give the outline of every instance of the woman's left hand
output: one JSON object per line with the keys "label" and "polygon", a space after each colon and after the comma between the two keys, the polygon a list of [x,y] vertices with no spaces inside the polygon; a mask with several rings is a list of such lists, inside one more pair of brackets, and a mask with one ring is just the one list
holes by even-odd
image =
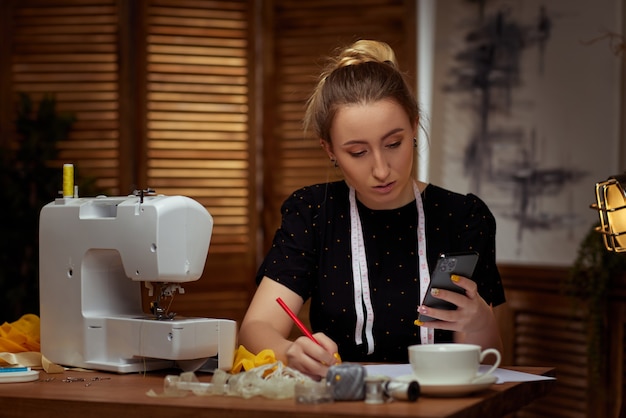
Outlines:
{"label": "woman's left hand", "polygon": [[461,276],[453,275],[453,282],[465,290],[465,295],[443,289],[432,289],[431,294],[435,297],[451,303],[457,306],[456,310],[437,309],[422,305],[418,307],[418,313],[426,315],[435,319],[435,321],[423,322],[420,326],[454,331],[461,334],[463,342],[475,343],[485,347],[494,346],[498,348],[501,344],[497,323],[491,307],[485,301],[478,292],[476,283],[472,280]]}

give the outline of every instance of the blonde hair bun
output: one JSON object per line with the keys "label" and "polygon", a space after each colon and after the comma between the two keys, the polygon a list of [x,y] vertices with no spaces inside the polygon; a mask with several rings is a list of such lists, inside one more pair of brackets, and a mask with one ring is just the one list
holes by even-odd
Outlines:
{"label": "blonde hair bun", "polygon": [[351,65],[355,65],[372,61],[392,63],[393,65],[397,67],[397,63],[394,51],[387,43],[379,41],[369,40],[359,40],[351,45],[343,49],[339,54],[336,61],[336,68]]}

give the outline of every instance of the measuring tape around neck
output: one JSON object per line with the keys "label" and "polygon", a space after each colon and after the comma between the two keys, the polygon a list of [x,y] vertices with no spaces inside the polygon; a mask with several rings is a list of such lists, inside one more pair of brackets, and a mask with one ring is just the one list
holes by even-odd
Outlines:
{"label": "measuring tape around neck", "polygon": [[[365,336],[367,343],[368,354],[373,354],[375,345],[373,336],[374,312],[371,301],[366,254],[361,223],[356,202],[356,192],[350,185],[349,192],[351,230],[351,244],[355,310],[356,314],[355,335],[355,345],[363,345],[363,331],[365,327]],[[426,240],[424,214],[422,201],[418,186],[414,181],[413,186],[418,214],[417,238],[418,248],[418,266],[420,286],[420,301],[424,299],[430,280],[426,251]],[[420,339],[422,344],[434,343],[434,333],[432,329],[420,327]]]}

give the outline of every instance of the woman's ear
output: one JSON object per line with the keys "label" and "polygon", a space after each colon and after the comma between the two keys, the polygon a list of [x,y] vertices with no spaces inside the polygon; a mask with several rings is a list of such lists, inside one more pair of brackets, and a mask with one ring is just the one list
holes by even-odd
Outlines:
{"label": "woman's ear", "polygon": [[334,160],[336,159],[332,151],[332,147],[326,140],[320,139],[320,145],[328,155],[329,159]]}

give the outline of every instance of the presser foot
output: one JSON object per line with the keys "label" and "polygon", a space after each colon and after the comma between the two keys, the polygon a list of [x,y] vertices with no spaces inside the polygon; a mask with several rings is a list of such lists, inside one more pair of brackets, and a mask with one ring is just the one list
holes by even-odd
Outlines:
{"label": "presser foot", "polygon": [[[168,312],[176,292],[184,295],[184,290],[180,284],[161,283],[159,286],[159,291],[155,300],[150,302],[150,310],[156,320],[172,320],[176,317],[176,312]],[[146,286],[149,290],[149,295],[153,297],[154,289],[151,283],[146,282]],[[169,299],[168,307],[164,307],[161,305],[161,301],[166,298]]]}
{"label": "presser foot", "polygon": [[150,310],[156,320],[173,320],[177,314],[173,312],[168,312],[168,309],[161,307],[158,301],[151,301],[150,304]]}

